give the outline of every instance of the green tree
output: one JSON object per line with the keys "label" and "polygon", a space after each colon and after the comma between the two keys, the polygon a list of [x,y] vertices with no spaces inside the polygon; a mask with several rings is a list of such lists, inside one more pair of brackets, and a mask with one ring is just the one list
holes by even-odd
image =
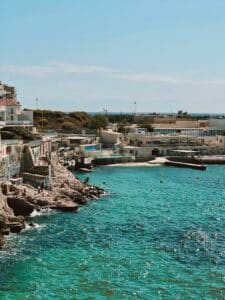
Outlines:
{"label": "green tree", "polygon": [[91,120],[86,123],[87,128],[91,129],[95,129],[99,130],[100,129],[104,129],[106,128],[108,124],[108,120],[107,116],[103,115],[95,115],[90,119]]}
{"label": "green tree", "polygon": [[67,121],[69,122],[64,122],[62,125],[62,129],[67,130],[72,130],[76,128],[76,125],[75,127],[74,123]]}

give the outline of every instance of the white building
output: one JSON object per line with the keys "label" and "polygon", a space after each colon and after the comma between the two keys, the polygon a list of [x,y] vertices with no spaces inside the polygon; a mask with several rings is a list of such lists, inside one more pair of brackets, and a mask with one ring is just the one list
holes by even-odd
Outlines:
{"label": "white building", "polygon": [[0,127],[13,126],[18,126],[25,127],[28,129],[32,129],[33,127],[33,111],[31,110],[22,110],[21,107],[20,102],[16,100],[16,95],[15,88],[4,84],[3,85],[0,81]]}
{"label": "white building", "polygon": [[121,133],[110,130],[101,130],[100,135],[100,142],[105,145],[114,146],[115,146],[121,143],[123,139],[123,134]]}
{"label": "white building", "polygon": [[33,111],[31,110],[21,110],[21,106],[19,102],[18,102],[14,99],[0,99],[0,125],[1,127],[10,126],[18,126],[27,127],[28,129],[33,127]]}

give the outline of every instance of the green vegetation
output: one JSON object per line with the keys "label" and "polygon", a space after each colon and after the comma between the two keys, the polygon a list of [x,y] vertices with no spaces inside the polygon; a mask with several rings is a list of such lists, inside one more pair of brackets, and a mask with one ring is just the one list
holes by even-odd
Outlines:
{"label": "green vegetation", "polygon": [[41,118],[38,122],[39,126],[46,126],[48,123],[48,119],[44,118]]}
{"label": "green vegetation", "polygon": [[42,110],[35,110],[34,113],[34,126],[41,130],[51,129],[59,131],[64,130],[68,131],[76,129],[81,129],[85,128],[85,124],[91,119],[91,116],[84,112],[77,112],[65,113],[60,111]]}
{"label": "green vegetation", "polygon": [[103,115],[95,115],[91,117],[89,121],[85,124],[88,129],[99,129],[103,128],[104,129],[106,128],[108,124],[108,120],[107,116]]}
{"label": "green vegetation", "polygon": [[67,121],[65,123],[64,121],[61,127],[62,129],[67,130],[71,130],[76,129],[75,124],[73,122]]}
{"label": "green vegetation", "polygon": [[113,114],[107,115],[109,122],[114,123],[130,124],[134,123],[134,115],[132,114],[127,114],[119,113],[117,114]]}
{"label": "green vegetation", "polygon": [[4,139],[17,139],[26,141],[30,141],[35,140],[39,137],[26,129],[21,127],[7,127],[3,128],[2,128],[0,132],[1,132],[1,138]]}
{"label": "green vegetation", "polygon": [[69,131],[80,130],[84,129],[97,130],[101,128],[106,128],[107,124],[108,124],[108,120],[107,116],[99,114],[100,115],[91,115],[85,112],[75,112],[65,113],[60,111],[42,110],[34,110],[34,126],[41,130],[52,129],[58,131]]}

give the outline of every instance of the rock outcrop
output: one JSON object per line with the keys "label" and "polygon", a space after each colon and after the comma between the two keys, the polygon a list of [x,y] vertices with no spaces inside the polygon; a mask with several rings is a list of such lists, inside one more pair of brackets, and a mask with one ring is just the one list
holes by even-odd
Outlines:
{"label": "rock outcrop", "polygon": [[13,195],[7,197],[7,202],[9,207],[12,208],[13,211],[16,216],[28,216],[32,213],[35,208],[35,206],[26,199],[28,198],[20,195]]}
{"label": "rock outcrop", "polygon": [[56,157],[51,160],[52,168],[52,172],[54,175],[51,179],[49,189],[37,189],[28,184],[13,185],[13,184],[9,182],[2,184],[1,188],[2,192],[0,192],[0,248],[4,242],[4,236],[10,232],[19,233],[25,226],[25,217],[29,216],[34,210],[40,210],[44,208],[56,209],[63,211],[77,211],[80,204],[86,204],[89,199],[97,199],[104,193],[103,189],[82,182],[73,176],[73,174],[61,165],[60,164]]}
{"label": "rock outcrop", "polygon": [[7,197],[5,196],[0,192],[0,248],[4,243],[4,235],[10,234],[8,233],[11,232],[19,232],[23,229],[25,228],[25,221],[23,217],[21,216],[15,216],[13,211],[8,205],[7,201]]}

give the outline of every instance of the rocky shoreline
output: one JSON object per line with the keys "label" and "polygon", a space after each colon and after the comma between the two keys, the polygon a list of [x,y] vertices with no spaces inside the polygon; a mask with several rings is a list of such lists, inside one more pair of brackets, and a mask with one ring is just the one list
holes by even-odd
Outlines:
{"label": "rocky shoreline", "polygon": [[39,211],[43,209],[51,209],[63,211],[72,211],[74,212],[78,210],[79,205],[84,205],[91,199],[97,199],[104,194],[104,190],[98,187],[80,181],[69,171],[59,163],[56,157],[51,160],[52,174],[54,174],[51,179],[51,184],[49,190],[45,189],[39,190],[30,185],[26,184],[15,185],[10,182],[5,182],[1,184],[0,197],[0,248],[2,247],[5,241],[4,236],[9,234],[10,232],[14,233],[18,233],[25,228],[26,218],[35,210]]}

